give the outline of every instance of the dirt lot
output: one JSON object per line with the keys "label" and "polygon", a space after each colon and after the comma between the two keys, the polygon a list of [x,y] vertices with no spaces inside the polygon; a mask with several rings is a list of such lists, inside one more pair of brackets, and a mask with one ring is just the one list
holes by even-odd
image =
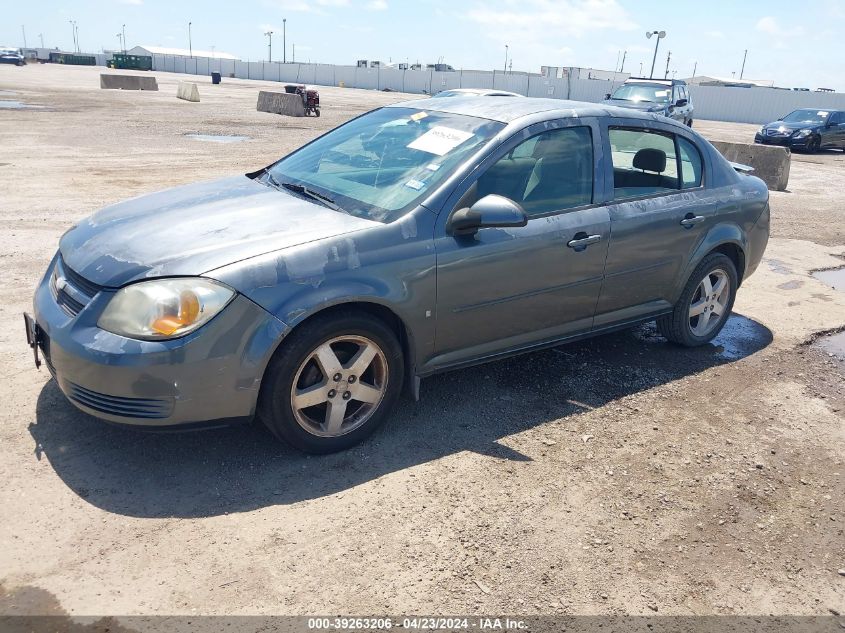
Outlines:
{"label": "dirt lot", "polygon": [[[845,392],[842,362],[809,344],[818,332],[845,327],[845,294],[811,277],[811,270],[842,266],[845,252],[845,154],[794,157],[789,193],[772,194],[773,238],[759,271],[741,288],[731,322],[713,345],[691,351],[670,347],[650,326],[423,381],[421,403],[403,402],[395,416],[371,441],[349,452],[322,458],[306,457],[274,442],[259,426],[187,434],[149,435],[109,426],[76,411],[30,358],[21,317],[63,231],[98,206],[172,185],[249,171],[360,112],[406,97],[398,94],[322,87],[323,117],[295,119],[255,112],[257,91],[268,84],[227,79],[219,87],[200,77],[201,104],[175,100],[177,76],[159,72],[160,93],[99,91],[97,69],[48,66],[0,67],[0,98],[43,107],[0,111],[0,373],[0,613],[145,614],[439,613],[582,614],[825,614],[845,611],[845,426]],[[696,128],[713,139],[748,140],[755,126],[696,122]],[[192,140],[187,133],[245,135],[248,141],[225,144]]]}

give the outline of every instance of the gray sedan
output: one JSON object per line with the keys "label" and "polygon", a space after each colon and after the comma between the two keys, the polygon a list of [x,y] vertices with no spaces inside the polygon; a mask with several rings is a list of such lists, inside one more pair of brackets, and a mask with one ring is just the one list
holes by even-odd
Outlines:
{"label": "gray sedan", "polygon": [[760,179],[736,171],[697,133],[664,117],[606,106],[544,99],[455,98],[399,103],[358,117],[255,173],[176,188],[109,206],[69,229],[36,292],[34,316],[26,315],[27,335],[38,363],[41,355],[63,393],[81,410],[113,422],[161,428],[227,424],[259,417],[275,435],[306,451],[321,453],[347,448],[371,434],[389,415],[403,390],[419,398],[420,378],[657,319],[660,333],[681,346],[703,345],[717,335],[728,317],[738,288],[760,263],[769,233],[768,192]]}

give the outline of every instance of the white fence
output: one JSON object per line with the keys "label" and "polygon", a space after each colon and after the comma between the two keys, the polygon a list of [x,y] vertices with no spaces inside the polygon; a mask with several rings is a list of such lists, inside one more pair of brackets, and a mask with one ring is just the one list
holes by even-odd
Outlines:
{"label": "white fence", "polygon": [[[510,91],[529,96],[599,102],[620,83],[610,81],[547,77],[536,74],[495,71],[470,71],[438,72],[317,64],[253,62],[163,55],[153,55],[153,70],[201,75],[219,72],[225,77],[318,85],[430,94],[450,88],[490,88]],[[722,121],[762,124],[776,119],[797,108],[845,109],[845,94],[803,92],[766,88],[736,88],[701,86],[689,86],[695,109],[695,118]],[[104,65],[106,56],[98,55],[98,64]]]}

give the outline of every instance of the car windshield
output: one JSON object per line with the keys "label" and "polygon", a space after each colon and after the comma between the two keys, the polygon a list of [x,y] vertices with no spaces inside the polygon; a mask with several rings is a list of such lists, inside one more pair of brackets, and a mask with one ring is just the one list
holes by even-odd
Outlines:
{"label": "car windshield", "polygon": [[330,132],[281,160],[268,169],[268,184],[300,190],[307,188],[306,194],[316,194],[323,201],[351,215],[384,222],[393,221],[412,209],[459,165],[504,127],[502,123],[468,116],[407,108],[388,107],[366,114]]}
{"label": "car windshield", "polygon": [[821,124],[825,123],[829,115],[829,111],[804,109],[794,111],[786,116],[782,119],[784,122],[797,123],[806,123]]}
{"label": "car windshield", "polygon": [[613,99],[640,102],[666,103],[670,100],[671,88],[665,85],[645,84],[625,84],[615,91],[612,96]]}

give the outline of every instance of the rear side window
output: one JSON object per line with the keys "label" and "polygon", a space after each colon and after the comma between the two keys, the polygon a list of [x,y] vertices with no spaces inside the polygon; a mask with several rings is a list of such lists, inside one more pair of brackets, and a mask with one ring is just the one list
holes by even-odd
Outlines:
{"label": "rear side window", "polygon": [[702,158],[700,153],[696,146],[685,138],[678,136],[678,145],[681,163],[682,183],[682,188],[686,189],[699,187],[702,183]]}
{"label": "rear side window", "polygon": [[633,129],[611,128],[609,132],[614,178],[614,199],[623,199],[679,189],[679,179],[673,135]]}

